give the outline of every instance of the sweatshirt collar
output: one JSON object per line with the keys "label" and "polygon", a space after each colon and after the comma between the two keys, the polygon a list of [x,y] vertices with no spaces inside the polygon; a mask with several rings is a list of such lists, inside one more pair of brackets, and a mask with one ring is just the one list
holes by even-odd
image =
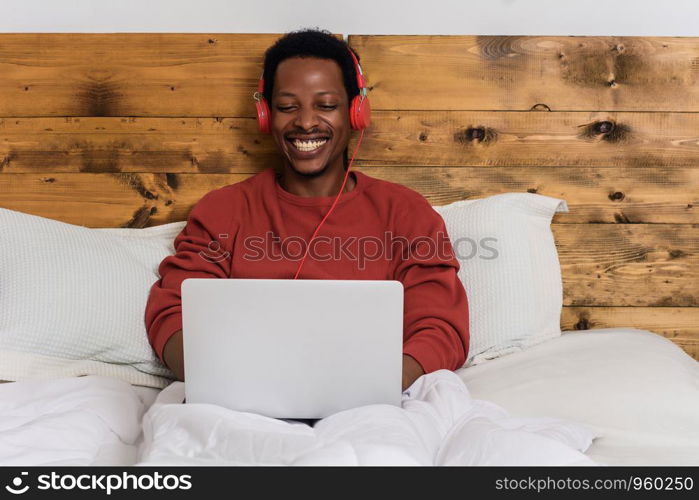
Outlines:
{"label": "sweatshirt collar", "polygon": [[[337,195],[322,197],[306,197],[293,194],[283,189],[277,181],[275,169],[269,168],[268,181],[274,184],[274,188],[279,199],[300,206],[321,206],[332,205]],[[352,170],[349,175],[354,177],[355,185],[351,192],[341,194],[337,204],[339,205],[348,201],[356,197],[364,188],[365,180],[364,175],[360,172]]]}

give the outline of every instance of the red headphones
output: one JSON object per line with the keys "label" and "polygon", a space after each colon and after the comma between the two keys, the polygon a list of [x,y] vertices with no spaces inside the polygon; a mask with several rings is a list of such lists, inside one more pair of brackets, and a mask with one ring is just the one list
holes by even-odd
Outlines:
{"label": "red headphones", "polygon": [[[358,130],[362,130],[366,128],[370,125],[370,118],[371,112],[367,95],[367,91],[362,71],[358,61],[353,51],[348,49],[349,52],[354,62],[357,80],[357,84],[360,91],[359,95],[355,96],[350,105],[350,122],[352,129]],[[256,107],[258,122],[258,128],[261,133],[271,133],[271,128],[270,119],[271,115],[268,103],[263,95],[264,89],[264,73],[259,79],[257,91],[253,95]]]}
{"label": "red headphones", "polygon": [[[362,71],[358,61],[353,51],[348,49],[354,62],[358,86],[360,91],[358,95],[354,97],[351,103],[349,112],[350,116],[350,122],[352,129],[361,131],[360,137],[353,153],[344,177],[342,185],[332,205],[316,228],[310,239],[293,279],[297,279],[310,249],[312,242],[323,224],[334,209],[344,189],[356,153],[361,143],[365,129],[370,125],[370,118],[371,112],[367,95],[367,91]],[[253,95],[256,106],[259,132],[264,133],[271,133],[270,119],[271,115],[269,107],[263,95],[264,85],[263,73],[258,83],[258,89]]]}

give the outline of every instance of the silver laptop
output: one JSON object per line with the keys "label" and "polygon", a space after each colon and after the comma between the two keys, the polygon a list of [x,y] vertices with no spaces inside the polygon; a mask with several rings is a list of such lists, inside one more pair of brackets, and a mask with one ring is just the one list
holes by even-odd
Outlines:
{"label": "silver laptop", "polygon": [[403,285],[398,281],[347,280],[233,279],[211,279],[189,278],[181,283],[186,403],[212,403],[232,409],[286,419],[317,419],[346,409],[372,404],[400,405],[402,379]]}

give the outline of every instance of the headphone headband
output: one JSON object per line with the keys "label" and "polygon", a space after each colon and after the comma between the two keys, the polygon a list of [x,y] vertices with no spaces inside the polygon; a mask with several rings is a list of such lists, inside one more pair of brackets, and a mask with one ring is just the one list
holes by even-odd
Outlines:
{"label": "headphone headband", "polygon": [[[354,64],[357,84],[360,92],[361,93],[366,96],[366,86],[361,67],[353,51],[348,47],[348,51],[350,54]],[[263,95],[264,93],[264,68],[263,72],[258,82],[257,92]]]}

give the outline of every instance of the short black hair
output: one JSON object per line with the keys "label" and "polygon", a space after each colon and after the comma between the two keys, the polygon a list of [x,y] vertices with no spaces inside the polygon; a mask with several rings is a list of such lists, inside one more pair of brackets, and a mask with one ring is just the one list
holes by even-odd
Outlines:
{"label": "short black hair", "polygon": [[359,62],[360,59],[356,52],[343,40],[337,38],[329,31],[316,28],[317,29],[304,29],[290,32],[281,37],[265,51],[263,75],[264,79],[264,88],[263,95],[266,101],[271,105],[271,101],[273,90],[274,79],[278,65],[284,60],[294,57],[312,57],[333,60],[338,64],[342,71],[344,83],[348,98],[348,105],[351,104],[353,98],[359,94],[360,90],[357,84],[357,77],[354,62],[349,52],[351,50]]}

